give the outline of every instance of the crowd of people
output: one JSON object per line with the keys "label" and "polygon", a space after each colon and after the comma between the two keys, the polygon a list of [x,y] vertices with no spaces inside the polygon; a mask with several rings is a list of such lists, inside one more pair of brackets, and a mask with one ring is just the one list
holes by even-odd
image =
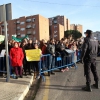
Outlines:
{"label": "crowd of people", "polygon": [[[42,39],[44,40],[38,41],[37,40],[33,42],[31,39],[25,39],[21,42],[17,42],[14,40],[9,40],[8,43],[8,49],[11,61],[12,73],[15,73],[16,75],[16,79],[21,78],[23,78],[23,75],[32,75],[32,71],[34,74],[34,78],[39,78],[39,61],[27,61],[26,56],[25,50],[38,49],[42,50],[41,51],[41,55],[50,54],[49,60],[49,64],[48,68],[50,69],[55,67],[55,59],[57,56],[61,56],[62,58],[62,63],[64,66],[65,62],[65,56],[69,55],[68,54],[65,49],[70,49],[76,51],[80,50],[82,46],[83,41],[82,43],[81,39],[77,40],[71,39],[72,40],[65,38],[60,39],[62,40],[56,40],[52,39],[48,40],[49,41]],[[1,43],[0,46],[0,53],[2,49],[5,49],[5,47],[3,43]],[[61,68],[60,71],[65,72],[63,71],[69,70],[68,67]],[[49,71],[48,73],[49,77],[52,73],[53,75],[55,74],[54,71]],[[76,54],[77,56],[77,51]]]}

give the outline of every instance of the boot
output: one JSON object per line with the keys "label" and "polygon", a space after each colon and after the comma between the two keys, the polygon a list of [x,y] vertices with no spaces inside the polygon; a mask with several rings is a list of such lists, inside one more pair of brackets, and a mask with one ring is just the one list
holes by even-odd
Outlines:
{"label": "boot", "polygon": [[34,73],[34,79],[36,79],[36,77],[37,73],[35,71]]}
{"label": "boot", "polygon": [[95,84],[92,85],[97,89],[99,89],[99,87],[98,80],[96,83],[95,81]]}
{"label": "boot", "polygon": [[83,87],[82,90],[90,92],[92,92],[91,86],[90,85],[86,85],[86,87]]}
{"label": "boot", "polygon": [[15,79],[18,79],[18,76],[16,76]]}
{"label": "boot", "polygon": [[40,77],[39,72],[36,72],[36,79],[39,79]]}

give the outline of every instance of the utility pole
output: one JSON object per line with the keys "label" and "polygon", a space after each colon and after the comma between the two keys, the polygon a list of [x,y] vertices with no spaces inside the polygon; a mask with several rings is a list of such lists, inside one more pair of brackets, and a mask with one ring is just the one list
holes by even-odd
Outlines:
{"label": "utility pole", "polygon": [[8,49],[8,41],[7,28],[6,16],[6,12],[5,5],[3,5],[3,12],[4,24],[4,28],[5,32],[4,30],[5,34],[5,43],[6,55],[6,61],[7,73],[7,80],[5,81],[10,82],[10,73],[9,62]]}

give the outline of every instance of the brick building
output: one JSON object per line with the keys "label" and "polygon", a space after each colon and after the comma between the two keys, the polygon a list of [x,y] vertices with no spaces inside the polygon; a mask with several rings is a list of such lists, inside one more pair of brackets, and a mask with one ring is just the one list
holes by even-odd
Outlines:
{"label": "brick building", "polygon": [[83,26],[79,24],[78,25],[72,24],[70,26],[71,31],[72,30],[77,30],[81,33],[83,33]]}
{"label": "brick building", "polygon": [[[54,36],[54,38],[56,38],[57,40],[59,40],[64,37],[64,31],[66,31],[66,30],[70,30],[70,22],[69,19],[66,18],[65,16],[61,16],[59,15],[51,18],[49,18],[49,26],[50,26],[50,37],[53,37]],[[56,35],[54,35],[56,31],[57,31]],[[55,26],[57,26],[57,28],[54,28]],[[57,30],[56,29],[57,29]],[[61,31],[60,31],[61,30]],[[60,32],[60,33],[59,32]]]}
{"label": "brick building", "polygon": [[68,30],[69,28],[70,30],[70,23],[69,18],[68,20],[65,16],[61,16],[60,15],[50,18],[49,19],[49,24],[50,26],[56,24],[60,24],[64,26],[64,31]]}
{"label": "brick building", "polygon": [[[26,16],[20,17],[20,18],[7,21],[8,25],[7,26],[8,32],[7,30],[8,36],[8,38],[11,39],[12,37],[12,35],[16,35],[20,37],[24,37],[26,34],[35,41],[36,40],[46,39],[47,41],[49,38],[49,22],[48,18],[46,18],[40,15],[32,15],[34,16],[30,16],[24,17]],[[0,31],[2,30],[2,33],[0,34],[4,34],[4,25],[2,22],[0,25],[1,26]]]}
{"label": "brick building", "polygon": [[64,26],[60,24],[54,24],[56,25],[51,25],[50,28],[50,37],[55,39],[58,40],[59,40],[64,37]]}

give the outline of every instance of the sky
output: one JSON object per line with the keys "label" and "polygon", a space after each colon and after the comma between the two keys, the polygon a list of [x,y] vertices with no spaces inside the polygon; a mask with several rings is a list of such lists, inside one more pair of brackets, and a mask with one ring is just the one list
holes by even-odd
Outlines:
{"label": "sky", "polygon": [[83,25],[83,32],[84,32],[88,29],[89,29],[93,31],[100,31],[100,0],[1,0],[0,3],[0,5],[10,3],[12,3],[12,15],[13,19],[18,18],[22,16],[27,16],[39,14],[47,18],[53,17],[59,15],[63,15],[70,20],[70,24],[79,24]]}

